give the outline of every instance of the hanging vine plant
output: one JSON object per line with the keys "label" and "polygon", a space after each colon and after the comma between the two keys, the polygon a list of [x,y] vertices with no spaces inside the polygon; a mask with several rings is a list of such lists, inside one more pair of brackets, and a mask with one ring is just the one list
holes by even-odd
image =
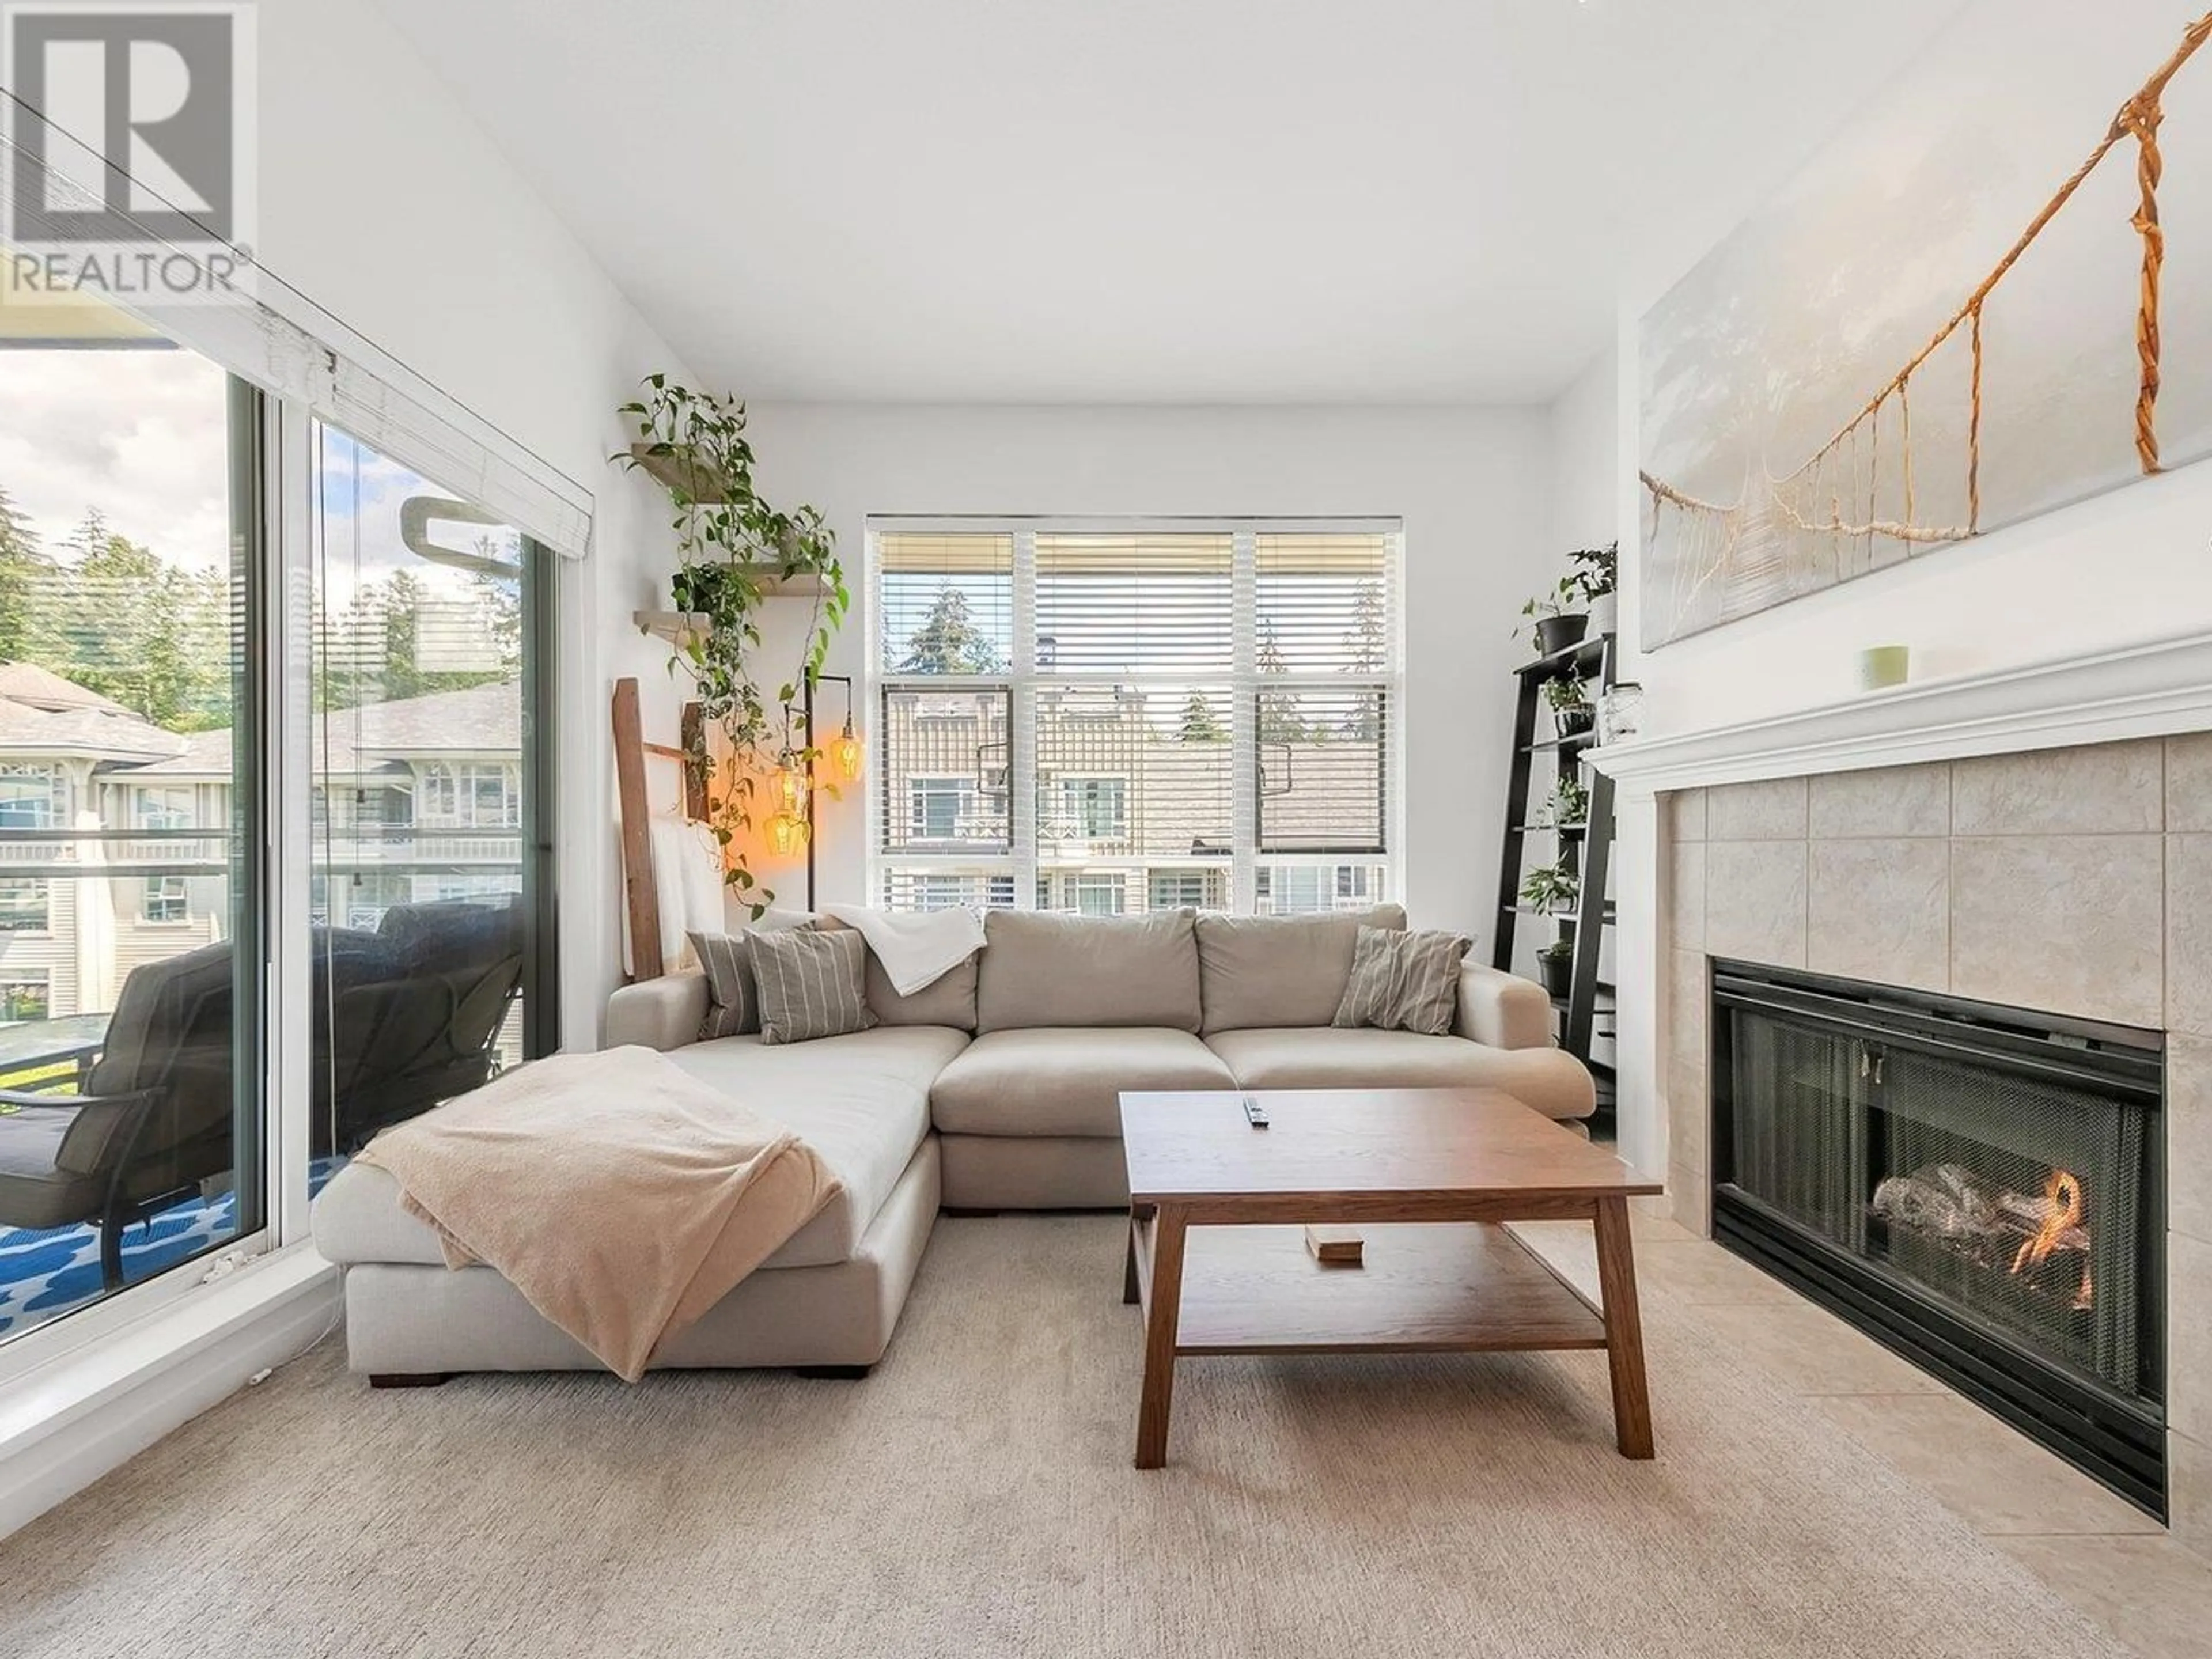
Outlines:
{"label": "hanging vine plant", "polygon": [[[787,514],[773,507],[757,491],[744,406],[732,398],[694,391],[657,373],[647,378],[643,398],[620,406],[638,434],[630,448],[611,458],[628,470],[647,471],[669,494],[680,560],[671,582],[671,602],[689,617],[672,643],[670,670],[690,677],[703,716],[696,750],[689,757],[709,779],[710,827],[724,850],[725,880],[759,918],[775,898],[750,868],[748,842],[757,825],[782,813],[794,838],[807,833],[799,802],[773,801],[765,818],[756,810],[769,775],[810,779],[821,753],[801,714],[802,697],[824,667],[830,641],[848,613],[850,599],[831,532],[818,508],[804,505]],[[798,660],[787,673],[760,672],[763,641],[759,613],[776,588],[804,580],[811,597]],[[705,731],[720,728],[730,749],[718,789],[714,757],[705,752]]]}

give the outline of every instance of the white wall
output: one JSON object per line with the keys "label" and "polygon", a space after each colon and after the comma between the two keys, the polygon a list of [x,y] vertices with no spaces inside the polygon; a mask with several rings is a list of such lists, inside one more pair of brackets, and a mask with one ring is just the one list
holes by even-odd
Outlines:
{"label": "white wall", "polygon": [[[1540,410],[770,405],[753,412],[761,483],[774,501],[812,501],[829,514],[858,592],[866,517],[872,514],[1397,515],[1404,520],[1407,566],[1408,769],[1407,897],[1417,924],[1469,931],[1487,951],[1504,784],[1519,605],[1558,563],[1547,502],[1549,438]],[[826,807],[818,841],[820,901],[865,898],[865,810],[857,797]],[[839,642],[830,671],[858,672],[865,629],[857,613]]]}
{"label": "white wall", "polygon": [[260,9],[260,248],[267,269],[447,393],[592,491],[596,499],[596,546],[588,563],[565,567],[560,692],[559,857],[564,1035],[572,1044],[595,1042],[605,994],[617,979],[619,872],[615,846],[606,695],[615,675],[636,673],[647,692],[648,720],[673,741],[675,700],[658,649],[613,620],[654,601],[672,557],[663,499],[647,483],[612,472],[605,458],[626,440],[613,410],[652,369],[680,367],[592,259],[469,118],[465,106],[366,0],[289,0]]}
{"label": "white wall", "polygon": [[1553,542],[1561,550],[1603,544],[1619,535],[1618,395],[1619,354],[1610,344],[1597,355],[1556,398],[1547,413],[1552,464],[1550,514]]}

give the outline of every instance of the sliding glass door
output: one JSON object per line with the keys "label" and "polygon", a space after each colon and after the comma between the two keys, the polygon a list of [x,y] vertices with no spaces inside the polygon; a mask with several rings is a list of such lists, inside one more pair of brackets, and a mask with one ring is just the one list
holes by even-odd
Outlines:
{"label": "sliding glass door", "polygon": [[40,333],[0,338],[0,1344],[259,1231],[264,1220],[262,768],[262,398],[218,366],[95,302],[80,300],[46,316]]}
{"label": "sliding glass door", "polygon": [[0,313],[0,1373],[33,1362],[58,1321],[112,1297],[190,1294],[214,1251],[272,1248],[305,1236],[305,1199],[370,1137],[556,1044],[550,811],[554,555],[465,497],[96,302],[75,301],[33,338]]}
{"label": "sliding glass door", "polygon": [[543,781],[528,695],[542,674],[543,553],[508,525],[332,426],[318,423],[313,433],[312,911],[318,1021],[313,1182],[380,1129],[416,1115],[552,1044],[550,995],[533,994],[550,966],[550,927],[543,925]]}

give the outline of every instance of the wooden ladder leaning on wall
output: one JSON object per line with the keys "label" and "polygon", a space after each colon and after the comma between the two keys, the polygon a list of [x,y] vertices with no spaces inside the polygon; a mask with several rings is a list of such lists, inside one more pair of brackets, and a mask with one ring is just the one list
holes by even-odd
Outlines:
{"label": "wooden ladder leaning on wall", "polygon": [[617,679],[611,696],[611,716],[620,818],[624,891],[631,948],[631,982],[657,977],[665,971],[666,954],[661,936],[658,884],[653,860],[650,800],[645,765],[648,757],[675,761],[683,769],[683,813],[689,821],[702,821],[709,815],[702,713],[697,702],[683,705],[678,746],[647,742],[644,737],[639,683],[634,677]]}

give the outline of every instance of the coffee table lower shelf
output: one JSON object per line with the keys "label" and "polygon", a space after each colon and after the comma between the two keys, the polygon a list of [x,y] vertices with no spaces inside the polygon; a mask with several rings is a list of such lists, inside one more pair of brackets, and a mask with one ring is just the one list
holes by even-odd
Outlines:
{"label": "coffee table lower shelf", "polygon": [[[1176,1356],[1268,1353],[1480,1352],[1605,1348],[1607,1338],[1600,1310],[1501,1224],[1419,1223],[1362,1225],[1366,1263],[1358,1267],[1323,1266],[1306,1250],[1301,1225],[1193,1226],[1186,1235]],[[1138,1221],[1134,1263],[1139,1299],[1150,1320],[1153,1221]]]}
{"label": "coffee table lower shelf", "polygon": [[1146,1334],[1146,1371],[1139,1413],[1136,1467],[1156,1469],[1164,1463],[1176,1360],[1200,1355],[1605,1350],[1611,1376],[1617,1446],[1624,1457],[1648,1460],[1654,1452],[1625,1199],[1607,1196],[1588,1205],[1596,1231],[1603,1304],[1593,1303],[1497,1221],[1363,1222],[1366,1264],[1354,1268],[1319,1263],[1304,1248],[1304,1226],[1259,1221],[1194,1224],[1180,1207],[1164,1224],[1160,1207],[1133,1206],[1125,1277],[1125,1300],[1141,1304]]}

